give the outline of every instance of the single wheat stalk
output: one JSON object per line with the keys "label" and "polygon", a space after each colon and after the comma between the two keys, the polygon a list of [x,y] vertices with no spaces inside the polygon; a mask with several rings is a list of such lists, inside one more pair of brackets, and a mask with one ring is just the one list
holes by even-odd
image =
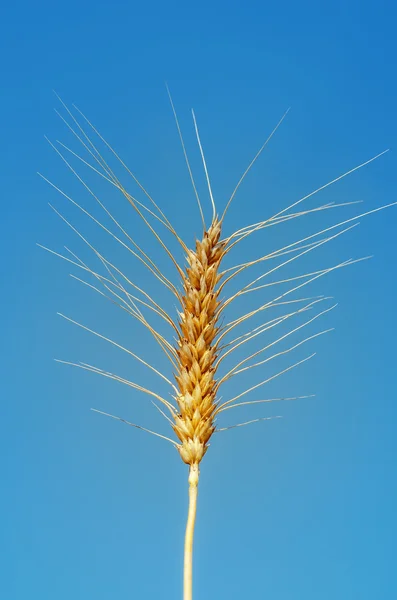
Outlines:
{"label": "single wheat stalk", "polygon": [[[132,281],[93,246],[57,209],[53,209],[79,237],[101,263],[104,275],[92,269],[69,248],[66,255],[44,248],[62,258],[92,277],[93,284],[73,275],[77,280],[117,305],[147,329],[170,361],[176,383],[138,355],[114,341],[68,317],[61,315],[71,322],[124,351],[164,380],[172,389],[172,402],[139,384],[89,364],[59,361],[120,382],[149,396],[171,425],[178,441],[103,411],[95,411],[157,436],[173,444],[189,468],[189,505],[185,537],[183,599],[192,600],[192,558],[200,464],[208,449],[209,442],[214,433],[277,417],[261,417],[226,427],[217,427],[217,419],[224,411],[243,406],[298,398],[270,398],[241,401],[243,397],[311,358],[312,354],[269,376],[233,397],[221,402],[219,390],[223,383],[242,372],[261,366],[289,353],[330,330],[326,329],[306,337],[284,349],[277,351],[278,345],[332,309],[335,305],[321,310],[254,352],[249,353],[219,377],[218,369],[235,351],[262,334],[272,334],[273,329],[313,310],[328,298],[290,298],[292,294],[314,281],[338,269],[354,264],[362,259],[349,259],[333,266],[287,278],[269,281],[270,276],[287,265],[335,239],[355,226],[359,218],[385,208],[380,207],[341,221],[256,259],[221,271],[222,260],[242,240],[264,229],[317,212],[327,211],[355,203],[327,204],[308,210],[294,209],[312,196],[379,157],[382,153],[335,178],[266,220],[244,227],[222,239],[222,231],[227,211],[245,177],[283,120],[284,115],[241,176],[222,214],[218,216],[195,116],[193,121],[207,183],[212,210],[211,224],[206,228],[203,208],[198,194],[171,96],[171,104],[203,225],[203,235],[193,250],[189,249],[155,201],[85,116],[75,107],[83,122],[61,101],[67,117],[60,116],[84,150],[85,158],[61,142],[51,145],[85,189],[103,210],[109,222],[105,225],[49,180],[44,179],[136,259],[177,299],[180,307],[177,321],[139,285]],[[68,153],[121,192],[171,260],[177,272],[178,283],[174,283],[161,272],[154,259],[137,244],[65,157]],[[269,301],[221,326],[220,319],[233,300],[244,295],[287,283],[293,283],[286,291],[278,293]],[[98,138],[127,171],[146,196],[147,203],[139,201],[127,191],[99,151],[86,130]],[[279,263],[243,286],[233,295],[225,293],[229,282],[251,266],[281,259]],[[229,339],[234,329],[275,306],[285,306],[287,313],[264,321],[260,326],[249,329],[234,339]],[[177,239],[185,255],[187,267],[181,267],[153,223],[160,225]],[[149,321],[153,313],[165,321],[177,342],[165,338]],[[256,358],[270,349],[275,353],[260,360]]]}
{"label": "single wheat stalk", "polygon": [[175,424],[173,428],[180,442],[178,449],[182,459],[189,467],[189,508],[185,542],[184,575],[184,600],[192,600],[192,565],[193,537],[196,513],[197,494],[199,475],[199,465],[207,450],[209,441],[215,430],[216,398],[217,391],[216,372],[217,345],[216,340],[219,330],[217,322],[220,310],[220,303],[216,287],[220,278],[219,269],[225,250],[225,244],[220,241],[221,226],[216,218],[201,242],[197,242],[195,252],[189,252],[187,274],[183,278],[184,295],[182,299],[183,310],[179,323],[181,332],[178,341],[178,369],[176,377],[179,392],[176,398],[179,411],[175,416]]}

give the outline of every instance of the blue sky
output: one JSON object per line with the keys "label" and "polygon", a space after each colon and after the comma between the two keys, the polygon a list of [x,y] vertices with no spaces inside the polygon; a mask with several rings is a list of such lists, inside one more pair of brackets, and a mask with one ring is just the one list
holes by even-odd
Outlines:
{"label": "blue sky", "polygon": [[[391,2],[346,2],[329,3],[140,3],[20,3],[3,9],[0,36],[1,73],[0,124],[2,139],[2,352],[2,527],[0,597],[6,600],[181,598],[182,547],[187,505],[186,468],[169,444],[89,411],[95,407],[168,434],[168,425],[143,396],[117,383],[53,362],[53,358],[91,363],[162,392],[163,386],[128,356],[56,315],[58,311],[130,347],[160,368],[168,368],[148,334],[119,310],[68,276],[78,270],[37,248],[36,241],[64,253],[64,245],[95,266],[90,249],[48,208],[50,202],[100,249],[174,312],[173,302],[132,258],[122,252],[80,212],[36,175],[39,171],[99,218],[104,216],[44,139],[59,140],[78,151],[78,145],[52,108],[63,109],[51,90],[86,113],[151,193],[189,245],[200,232],[200,223],[164,84],[171,88],[207,217],[211,214],[189,109],[195,108],[218,207],[221,211],[245,167],[288,107],[292,109],[236,196],[225,224],[225,234],[271,215],[388,147],[393,151],[307,201],[306,209],[332,202],[364,201],[357,205],[318,213],[253,235],[230,258],[229,266],[254,258],[356,214],[397,201],[395,39],[396,6]],[[363,219],[357,228],[285,268],[287,276],[331,266],[347,259],[375,255],[372,259],[321,278],[302,295],[332,295],[339,306],[311,328],[310,333],[335,326],[335,331],[310,342],[292,355],[246,374],[224,389],[225,399],[315,351],[314,359],[263,387],[262,398],[316,394],[316,398],[236,409],[223,422],[224,426],[258,417],[282,415],[279,419],[217,434],[202,465],[195,553],[195,598],[270,598],[274,600],[395,599],[396,477],[395,294],[397,206]],[[163,273],[174,278],[172,266],[137,218],[107,184],[79,165],[79,171],[141,245],[153,252]],[[144,199],[116,163],[112,163],[131,191]],[[238,316],[246,305],[237,303],[229,317]]]}

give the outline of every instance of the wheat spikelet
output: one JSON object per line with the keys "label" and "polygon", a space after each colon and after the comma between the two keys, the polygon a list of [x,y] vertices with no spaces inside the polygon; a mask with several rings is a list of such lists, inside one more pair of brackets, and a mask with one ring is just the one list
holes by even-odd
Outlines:
{"label": "wheat spikelet", "polygon": [[[195,115],[193,121],[207,183],[212,210],[211,225],[206,229],[203,207],[198,194],[171,96],[171,104],[191,181],[198,205],[204,232],[194,250],[190,250],[161,209],[108,143],[82,113],[76,109],[83,122],[61,101],[69,120],[60,115],[65,124],[84,149],[85,158],[61,142],[51,145],[85,190],[99,206],[110,223],[106,225],[47,178],[42,176],[51,186],[140,263],[177,300],[179,307],[177,320],[141,286],[128,277],[101,252],[54,207],[54,210],[101,264],[105,272],[92,268],[74,252],[66,248],[67,255],[41,246],[94,279],[95,285],[77,276],[73,278],[119,307],[149,332],[169,361],[176,383],[136,353],[91,328],[63,315],[70,322],[113,345],[150,370],[171,387],[172,401],[138,383],[89,364],[59,361],[116,381],[149,396],[176,434],[177,441],[159,433],[103,411],[93,410],[156,436],[174,445],[184,463],[189,464],[189,507],[185,539],[184,568],[184,600],[192,600],[192,553],[200,463],[207,451],[210,438],[214,433],[277,417],[261,417],[226,427],[218,427],[216,420],[224,411],[249,405],[295,400],[309,396],[255,399],[240,401],[243,397],[310,359],[313,353],[278,371],[221,403],[218,392],[223,383],[249,369],[255,369],[292,352],[331,329],[316,332],[282,350],[276,350],[279,344],[333,309],[335,305],[319,311],[305,321],[245,356],[219,377],[217,369],[237,351],[259,336],[271,334],[279,325],[288,323],[315,309],[329,298],[322,297],[290,298],[292,294],[331,272],[354,264],[367,258],[349,259],[332,266],[274,280],[261,282],[281,269],[333,241],[356,226],[359,218],[386,208],[382,206],[347,219],[297,240],[268,254],[220,271],[222,260],[244,239],[267,228],[314,213],[337,209],[356,203],[327,204],[311,209],[291,212],[296,206],[379,157],[381,153],[337,177],[267,219],[241,228],[225,238],[221,237],[226,213],[242,182],[284,119],[284,115],[256,154],[239,180],[220,218],[217,213]],[[163,273],[149,253],[142,249],[88,185],[65,156],[66,152],[119,191],[148,229],[156,242],[168,256],[176,270],[179,281],[174,282]],[[268,288],[291,283],[292,287],[220,327],[219,319],[237,298]],[[119,162],[146,196],[146,202],[138,201],[122,184],[91,139],[95,135]],[[269,261],[278,263],[239,288],[237,292],[220,299],[229,282],[251,267]],[[232,339],[227,337],[237,327],[246,325],[253,317],[261,315],[278,306],[287,306],[287,312],[263,322]],[[155,227],[153,221],[176,239],[184,253],[187,266],[184,270]],[[149,318],[153,314],[162,320],[176,336],[176,343],[156,329]],[[257,356],[275,348],[275,353],[257,361]]]}

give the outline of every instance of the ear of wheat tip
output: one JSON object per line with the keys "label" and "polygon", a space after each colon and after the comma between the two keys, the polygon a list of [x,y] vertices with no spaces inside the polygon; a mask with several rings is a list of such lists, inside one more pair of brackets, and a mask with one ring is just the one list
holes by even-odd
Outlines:
{"label": "ear of wheat tip", "polygon": [[[128,192],[100,153],[85,129],[66,105],[60,100],[72,123],[61,117],[88,155],[84,158],[63,144],[51,145],[84,188],[107,215],[117,230],[117,235],[48,179],[42,176],[54,188],[143,264],[179,300],[180,308],[178,323],[141,287],[131,280],[102,254],[54,208],[56,212],[100,261],[105,270],[105,276],[92,269],[70,249],[66,255],[45,248],[93,277],[96,285],[75,276],[79,281],[119,306],[148,330],[173,364],[176,386],[163,374],[135,353],[110,339],[68,317],[66,319],[123,350],[150,369],[173,387],[174,404],[136,383],[88,364],[60,361],[123,383],[158,400],[169,413],[171,419],[155,404],[171,424],[179,442],[151,430],[106,413],[102,413],[160,437],[174,444],[183,460],[189,467],[189,506],[185,537],[183,600],[192,600],[192,554],[200,463],[207,451],[210,438],[215,432],[231,428],[216,428],[215,418],[225,410],[245,405],[298,398],[282,398],[241,401],[242,397],[309,359],[311,355],[270,376],[221,404],[217,398],[220,386],[228,379],[250,368],[255,368],[292,351],[329,330],[321,331],[265,359],[255,361],[259,355],[308,325],[334,307],[323,310],[243,359],[220,378],[215,375],[220,362],[237,348],[277,326],[311,310],[326,299],[322,297],[290,299],[289,295],[332,271],[355,263],[362,259],[348,260],[327,268],[264,284],[264,278],[351,229],[361,217],[387,207],[383,206],[342,221],[254,260],[221,272],[220,267],[223,258],[236,244],[257,231],[319,211],[325,211],[355,203],[327,204],[309,210],[293,209],[313,195],[374,160],[382,153],[339,176],[266,220],[242,228],[225,239],[221,238],[224,217],[241,183],[283,120],[284,115],[253,159],[238,182],[221,217],[217,216],[205,159],[194,113],[193,119],[212,206],[212,224],[206,229],[203,209],[199,198],[174,107],[170,98],[185,158],[200,211],[204,232],[201,240],[197,240],[195,250],[189,250],[159,207],[106,141],[82,113],[76,109],[92,133],[99,138],[133,178],[147,197],[150,206],[137,200]],[[183,289],[182,294],[126,231],[72,166],[64,153],[69,153],[120,191],[170,257],[177,269]],[[244,294],[291,281],[292,287],[278,294],[271,300],[220,328],[219,317],[235,298]],[[251,266],[280,258],[282,263],[255,278],[233,295],[221,301],[220,294],[229,281]],[[234,328],[271,307],[285,305],[289,308],[285,314],[270,320],[221,346],[221,342]],[[180,243],[185,253],[187,264],[185,271],[180,267],[161,237],[150,223],[149,215],[164,226]],[[157,314],[169,324],[177,335],[176,345],[171,343],[152,326],[142,308]],[[238,426],[272,418],[263,417],[232,426]],[[290,309],[297,302],[304,306]]]}

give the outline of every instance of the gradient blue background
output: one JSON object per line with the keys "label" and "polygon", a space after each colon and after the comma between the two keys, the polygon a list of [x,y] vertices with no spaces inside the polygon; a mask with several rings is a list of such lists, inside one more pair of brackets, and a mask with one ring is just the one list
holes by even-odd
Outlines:
{"label": "gradient blue background", "polygon": [[[183,537],[187,504],[185,466],[167,443],[89,411],[93,406],[168,433],[168,426],[144,397],[116,383],[52,362],[53,357],[90,362],[161,390],[161,384],[125,355],[56,316],[58,310],[124,342],[160,367],[167,367],[145,331],[67,275],[74,269],[35,247],[37,241],[61,251],[65,243],[89,261],[90,253],[47,206],[50,201],[106,253],[115,248],[79,212],[35,175],[38,169],[99,216],[99,212],[42,137],[74,142],[52,109],[59,105],[51,89],[86,112],[144,183],[190,245],[201,230],[163,81],[169,81],[200,189],[208,204],[189,111],[195,107],[218,204],[222,207],[246,165],[288,105],[293,109],[235,199],[226,224],[226,232],[270,215],[334,177],[396,143],[396,8],[393,2],[233,2],[169,3],[71,2],[64,4],[23,2],[3,8],[0,29],[1,91],[0,99],[1,161],[2,410],[1,553],[0,597],[5,600],[180,598]],[[309,269],[332,265],[342,259],[375,254],[372,260],[326,277],[307,293],[332,294],[340,304],[317,328],[335,326],[337,330],[295,353],[292,361],[317,350],[315,359],[268,386],[256,398],[315,393],[316,399],[231,410],[224,424],[279,413],[285,418],[219,434],[203,462],[195,552],[195,599],[367,600],[396,598],[396,384],[396,207],[364,219],[358,228],[301,264]],[[364,200],[363,210],[397,200],[396,150],[308,202],[307,208],[332,201]],[[253,257],[362,209],[358,206],[299,221],[259,234],[237,252],[230,264]],[[154,248],[150,234],[104,182],[92,180],[105,199],[145,248]],[[115,252],[123,268],[154,293],[160,292],[151,279],[124,254]],[[282,361],[235,381],[239,388],[275,372]],[[157,252],[163,272],[174,275],[168,260]],[[164,306],[173,311],[173,300],[163,293]]]}

